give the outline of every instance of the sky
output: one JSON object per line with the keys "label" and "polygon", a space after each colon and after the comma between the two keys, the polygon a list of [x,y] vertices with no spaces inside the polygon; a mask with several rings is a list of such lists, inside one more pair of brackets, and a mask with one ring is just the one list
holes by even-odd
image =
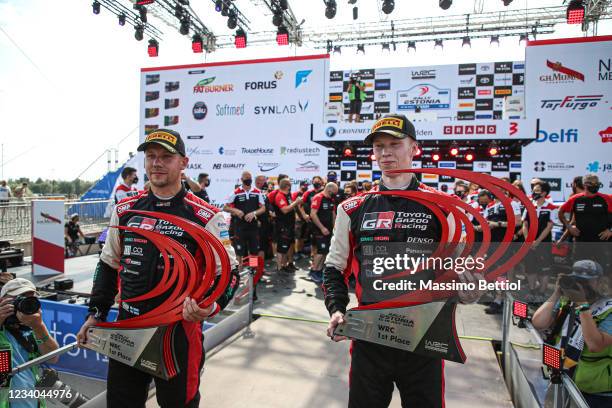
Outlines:
{"label": "sky", "polygon": [[[33,179],[40,178],[98,180],[108,169],[106,150],[117,149],[119,163],[123,163],[138,146],[140,68],[149,67],[313,54],[320,54],[325,51],[308,47],[248,47],[244,49],[222,49],[210,54],[192,54],[190,40],[151,16],[148,20],[164,33],[158,58],[149,58],[146,51],[147,40],[136,42],[131,26],[120,27],[115,16],[103,9],[99,15],[93,15],[90,0],[0,0],[0,142],[2,156],[0,160],[0,179],[27,177]],[[331,55],[330,69],[352,69],[447,64],[524,59],[524,47],[520,47],[516,38],[502,38],[500,48],[491,48],[487,39],[473,40],[471,49],[462,49],[458,42],[445,44],[443,51],[434,52],[432,44],[419,44],[417,53],[408,55],[404,46],[393,52],[383,54],[379,47],[367,47],[365,56],[355,54],[353,50],[346,50],[340,55]],[[325,19],[323,0],[288,0],[298,21],[304,20],[306,29],[326,27],[335,24],[353,24],[356,32],[364,22],[371,21],[473,13],[476,6],[485,11],[504,11],[501,0],[455,0],[452,7],[445,12],[438,8],[438,0],[420,0],[416,10],[414,0],[397,0],[394,12],[388,16],[380,12],[380,0],[358,0],[360,19],[355,23],[352,19],[352,6],[345,0],[338,0],[338,12],[334,20]],[[226,19],[214,11],[214,3],[209,0],[191,0],[191,5],[209,29],[219,36],[233,33],[225,25]],[[271,16],[262,10],[261,0],[234,0],[235,4],[250,19],[252,31],[272,30]],[[562,0],[513,0],[510,9],[562,5]],[[583,36],[578,27],[563,24],[556,27],[556,33],[548,37],[558,38]],[[612,23],[604,22],[599,25],[599,35],[612,35]],[[118,0],[127,6],[129,0]]]}

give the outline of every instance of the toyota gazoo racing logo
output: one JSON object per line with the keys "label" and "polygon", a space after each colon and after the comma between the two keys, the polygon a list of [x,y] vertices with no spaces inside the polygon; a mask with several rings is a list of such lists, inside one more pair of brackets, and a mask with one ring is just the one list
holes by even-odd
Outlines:
{"label": "toyota gazoo racing logo", "polygon": [[130,219],[127,225],[129,227],[139,228],[144,230],[153,231],[157,222],[157,219],[139,216],[135,216]]}
{"label": "toyota gazoo racing logo", "polygon": [[394,222],[394,229],[415,229],[423,231],[428,228],[430,223],[433,219],[431,214],[429,214],[418,212],[397,212]]}
{"label": "toyota gazoo racing logo", "polygon": [[560,110],[583,110],[596,107],[602,99],[604,95],[586,95],[582,96],[567,96],[563,99],[545,99],[541,100],[541,109],[548,109],[553,111]]}
{"label": "toyota gazoo racing logo", "polygon": [[364,215],[361,227],[361,230],[370,230],[385,229],[389,230],[393,228],[393,223],[395,212],[393,211],[388,211],[386,212],[381,212],[367,213]]}

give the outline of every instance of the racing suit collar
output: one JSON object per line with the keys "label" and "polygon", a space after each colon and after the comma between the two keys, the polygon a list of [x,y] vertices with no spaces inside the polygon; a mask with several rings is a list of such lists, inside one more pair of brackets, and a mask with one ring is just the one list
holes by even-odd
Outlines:
{"label": "racing suit collar", "polygon": [[170,198],[165,199],[157,197],[155,194],[151,194],[147,195],[147,199],[156,207],[173,207],[181,204],[187,192],[183,186],[176,195]]}
{"label": "racing suit collar", "polygon": [[[417,190],[419,185],[419,182],[415,176],[413,175],[410,182],[408,186],[403,189],[404,190]],[[385,186],[381,179],[379,186],[379,191],[386,191],[399,190],[397,189],[392,189]]]}

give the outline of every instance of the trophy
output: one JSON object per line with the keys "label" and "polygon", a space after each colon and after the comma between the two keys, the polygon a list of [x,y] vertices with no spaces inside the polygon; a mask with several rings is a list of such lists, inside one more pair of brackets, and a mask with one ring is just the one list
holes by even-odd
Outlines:
{"label": "trophy", "polygon": [[[116,226],[115,228],[136,233],[150,240],[159,250],[164,262],[164,271],[159,285],[150,292],[122,301],[129,302],[141,301],[154,298],[171,291],[170,296],[161,304],[148,312],[138,316],[114,322],[102,322],[88,329],[88,341],[84,346],[115,360],[165,380],[171,379],[178,373],[172,341],[175,324],[182,320],[183,301],[187,296],[197,300],[200,307],[207,307],[214,303],[222,294],[230,279],[231,264],[222,243],[212,234],[196,223],[170,214],[149,211],[127,210],[132,213],[146,215],[169,222],[182,229],[194,239],[204,255],[206,267],[203,273],[199,271],[193,256],[179,243],[173,239],[154,231],[128,226]],[[215,256],[220,260],[221,272],[219,283],[211,293],[206,295],[213,286],[216,276],[216,267]],[[173,261],[170,269],[170,256]]]}
{"label": "trophy", "polygon": [[[381,277],[378,283],[407,281],[408,288],[398,296],[381,299],[370,299],[367,304],[346,311],[344,323],[336,327],[334,334],[388,346],[427,356],[463,363],[466,359],[456,331],[455,316],[458,274],[455,270],[427,270],[422,266],[415,269],[398,271]],[[495,247],[491,247],[491,231],[487,221],[478,210],[459,199],[433,191],[377,191],[369,193],[403,197],[424,205],[435,215],[441,225],[441,238],[436,247],[431,249],[428,258],[445,258],[470,257],[484,260],[480,266],[470,270],[483,274],[487,282],[493,282],[519,262],[527,253],[537,231],[537,222],[530,223],[527,237],[515,253],[499,265],[495,264],[507,252],[514,235],[515,221],[513,217],[507,217],[507,225],[504,237]],[[476,183],[499,199],[507,214],[513,214],[511,203],[512,198],[518,199],[527,210],[528,216],[533,220],[537,218],[535,209],[525,194],[509,183],[486,174],[480,174],[465,170],[433,169],[394,170],[393,173],[425,173],[449,176]],[[373,247],[363,244],[362,272],[367,278],[377,251],[395,255],[402,252],[397,246],[409,247],[408,243],[391,243],[379,242]],[[474,227],[467,215],[471,215],[482,226],[482,241],[476,244]],[[447,219],[452,215],[454,226]]]}

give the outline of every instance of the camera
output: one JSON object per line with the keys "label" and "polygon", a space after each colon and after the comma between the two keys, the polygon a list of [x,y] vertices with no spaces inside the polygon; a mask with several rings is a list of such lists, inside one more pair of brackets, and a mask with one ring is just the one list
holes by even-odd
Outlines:
{"label": "camera", "polygon": [[78,407],[86,403],[89,399],[88,397],[72,389],[69,385],[62,382],[59,378],[57,371],[51,368],[43,368],[41,376],[35,387],[51,388],[49,389],[60,391],[61,396],[58,401],[63,405],[72,408]]}
{"label": "camera", "polygon": [[37,297],[31,296],[24,296],[20,295],[15,297],[13,301],[13,305],[15,310],[27,315],[31,315],[37,313],[41,306],[41,304]]}
{"label": "camera", "polygon": [[351,84],[355,84],[357,82],[357,78],[353,76],[353,77],[350,78],[350,82]]}

